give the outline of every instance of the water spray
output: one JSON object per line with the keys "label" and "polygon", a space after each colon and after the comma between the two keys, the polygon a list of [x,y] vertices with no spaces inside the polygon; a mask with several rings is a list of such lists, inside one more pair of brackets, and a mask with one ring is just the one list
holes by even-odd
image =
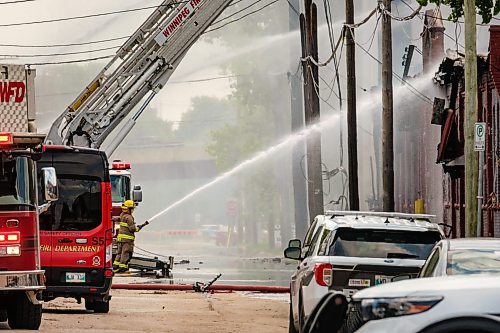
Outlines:
{"label": "water spray", "polygon": [[[321,131],[335,124],[340,118],[340,113],[336,113],[327,117],[321,121],[306,127],[300,131],[283,138],[280,142],[273,146],[256,154],[252,157],[239,164],[232,169],[222,174],[211,181],[203,185],[167,207],[147,220],[148,224],[157,218],[183,203],[201,192],[223,181],[245,169],[263,160],[289,146],[295,145],[312,133],[317,131]],[[359,112],[366,112],[380,106],[381,102],[381,98],[375,103],[371,96],[356,104]],[[407,92],[415,93],[406,85],[395,88],[394,95],[397,98],[404,98]],[[422,84],[429,83],[432,76],[424,76],[416,83],[414,82],[411,87],[414,90],[420,87]]]}

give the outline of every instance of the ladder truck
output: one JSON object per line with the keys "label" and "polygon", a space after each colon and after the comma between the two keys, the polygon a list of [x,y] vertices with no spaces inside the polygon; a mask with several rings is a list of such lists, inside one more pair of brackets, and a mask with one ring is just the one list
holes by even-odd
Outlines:
{"label": "ladder truck", "polygon": [[[164,0],[119,49],[114,56],[57,119],[52,125],[45,142],[51,145],[75,146],[99,149],[112,132],[117,133],[111,141],[106,143],[104,150],[109,158],[135,125],[137,120],[154,97],[165,85],[190,48],[233,0],[192,0],[188,1]],[[144,270],[160,270],[166,273],[173,262],[173,258],[169,257],[169,263],[158,260],[149,261],[134,257],[128,267]]]}
{"label": "ladder truck", "polygon": [[[42,316],[42,306],[38,301],[44,288],[45,276],[40,264],[39,227],[39,213],[49,208],[51,202],[57,200],[57,180],[54,168],[43,168],[40,175],[41,183],[37,184],[36,169],[36,161],[41,157],[42,145],[45,135],[36,133],[34,122],[34,83],[35,71],[26,69],[24,65],[0,65],[0,322],[7,321],[11,329],[39,329]],[[37,196],[43,204],[38,206]]]}

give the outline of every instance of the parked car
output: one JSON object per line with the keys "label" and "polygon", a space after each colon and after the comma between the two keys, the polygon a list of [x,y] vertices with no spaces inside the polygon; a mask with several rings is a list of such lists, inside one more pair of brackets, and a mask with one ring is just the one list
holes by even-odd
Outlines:
{"label": "parked car", "polygon": [[342,292],[350,297],[358,290],[375,285],[390,282],[393,276],[401,274],[416,276],[435,244],[445,236],[438,225],[430,221],[431,215],[416,215],[392,213],[356,212],[330,212],[325,215],[316,217],[308,231],[302,248],[299,240],[292,240],[285,252],[285,257],[301,261],[296,272],[291,279],[291,296],[289,332],[298,332],[319,300],[327,293],[329,289]]}
{"label": "parked car", "polygon": [[498,321],[500,313],[500,274],[482,274],[480,275],[463,275],[435,277],[394,282],[389,285],[381,285],[360,291],[352,296],[351,311],[356,311],[361,322],[356,333],[384,333],[388,332],[409,333],[433,333],[437,332],[458,333],[468,332],[483,333],[500,332],[500,325]]}
{"label": "parked car", "polygon": [[428,277],[452,275],[485,274],[483,273],[500,273],[500,239],[492,238],[465,238],[463,239],[448,239],[440,241],[435,247],[419,273],[419,277]]}
{"label": "parked car", "polygon": [[[304,325],[305,321],[316,304],[328,291],[328,283],[324,280],[325,274],[325,270],[331,266],[324,255],[318,255],[318,252],[324,253],[325,249],[320,246],[337,225],[326,216],[318,216],[313,222],[310,227],[304,241],[305,246],[301,247],[301,240],[294,240],[290,241],[290,247],[285,250],[285,257],[293,259],[302,258],[297,270],[291,277],[290,310],[290,332],[298,332],[300,327]],[[295,256],[292,252],[296,251]]]}

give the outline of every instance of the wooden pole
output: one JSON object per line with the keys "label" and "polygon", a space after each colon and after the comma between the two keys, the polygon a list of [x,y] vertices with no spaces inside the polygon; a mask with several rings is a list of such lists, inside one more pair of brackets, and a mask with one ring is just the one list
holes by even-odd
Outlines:
{"label": "wooden pole", "polygon": [[[358,168],[357,137],[356,97],[356,84],[355,61],[355,46],[353,36],[353,30],[347,27],[345,32],[346,34],[346,58],[347,80],[347,131],[348,136],[347,140],[348,148],[348,166],[349,170],[348,174],[349,182],[349,210],[359,210]],[[346,0],[346,24],[354,24],[354,5],[353,0]]]}
{"label": "wooden pole", "polygon": [[476,9],[475,0],[464,0],[465,41],[465,137],[465,193],[466,227],[465,233],[466,237],[476,237],[477,219],[478,173],[478,153],[474,151],[475,123],[478,119],[477,114],[477,61],[476,38]]}
{"label": "wooden pole", "polygon": [[[383,170],[383,210],[387,212],[394,212],[394,160],[393,137],[393,97],[392,74],[392,44],[391,17],[384,15],[382,19],[382,148]],[[387,11],[391,11],[391,0],[383,0],[384,7]]]}

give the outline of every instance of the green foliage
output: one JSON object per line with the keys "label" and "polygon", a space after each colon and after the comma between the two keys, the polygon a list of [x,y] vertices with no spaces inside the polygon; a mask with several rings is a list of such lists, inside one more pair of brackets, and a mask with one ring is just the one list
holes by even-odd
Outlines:
{"label": "green foliage", "polygon": [[177,141],[206,142],[211,138],[211,131],[212,131],[221,127],[226,123],[234,122],[234,117],[231,113],[228,101],[206,96],[199,96],[201,97],[196,97],[191,100],[192,105],[189,110],[182,114],[182,118],[177,130],[175,132],[175,137]]}
{"label": "green foliage", "polygon": [[[492,17],[500,13],[500,0],[482,0],[475,0],[476,4],[477,12],[482,17],[483,23],[488,23],[491,21]],[[464,15],[464,0],[416,0],[420,5],[425,6],[430,2],[439,5],[443,4],[449,6],[452,10],[449,19],[455,21],[455,22]]]}

